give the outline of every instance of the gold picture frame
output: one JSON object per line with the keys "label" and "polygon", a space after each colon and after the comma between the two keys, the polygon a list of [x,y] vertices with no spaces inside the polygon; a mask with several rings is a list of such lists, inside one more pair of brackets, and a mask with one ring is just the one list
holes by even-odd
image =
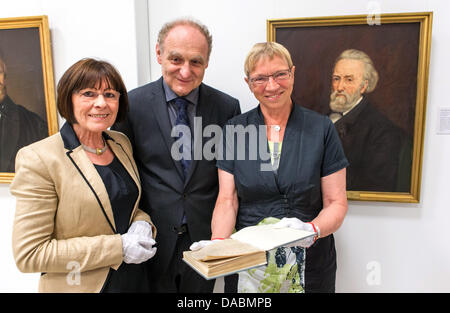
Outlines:
{"label": "gold picture frame", "polygon": [[47,16],[32,16],[28,17],[0,18],[0,57],[3,61],[4,68],[0,65],[1,76],[0,89],[0,116],[3,120],[3,128],[11,131],[7,134],[0,134],[0,139],[2,147],[0,153],[0,183],[10,183],[14,177],[14,160],[17,150],[23,146],[51,135],[59,131],[56,107],[50,35]]}
{"label": "gold picture frame", "polygon": [[[415,203],[419,202],[420,198],[427,92],[430,56],[432,22],[433,12],[381,14],[375,17],[364,15],[279,19],[267,20],[267,40],[278,42],[287,47],[291,54],[296,67],[293,97],[294,102],[323,114],[330,110],[331,77],[335,62],[340,53],[348,48],[362,51],[369,55],[379,74],[378,84],[374,91],[364,97],[379,103],[377,108],[404,133],[409,143],[409,150],[405,149],[401,154],[403,159],[398,162],[397,172],[402,174],[394,188],[386,186],[361,188],[355,187],[347,188],[347,196],[349,200],[400,202]],[[364,167],[353,171],[355,175],[364,172]],[[375,157],[366,154],[366,158]],[[386,176],[386,185],[390,178]],[[347,149],[362,149],[359,147]],[[381,164],[380,171],[384,168]]]}

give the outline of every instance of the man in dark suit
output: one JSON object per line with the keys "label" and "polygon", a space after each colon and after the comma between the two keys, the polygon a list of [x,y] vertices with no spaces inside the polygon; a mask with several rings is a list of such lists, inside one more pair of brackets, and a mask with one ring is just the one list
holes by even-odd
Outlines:
{"label": "man in dark suit", "polygon": [[346,156],[350,164],[347,168],[347,190],[362,191],[395,192],[408,192],[410,185],[411,162],[412,154],[411,144],[404,132],[373,106],[365,95],[374,90],[378,81],[378,74],[369,56],[362,51],[351,49],[343,52],[336,60],[332,76],[332,92],[330,98],[330,107],[332,111],[329,116],[333,121],[341,139]]}
{"label": "man in dark suit", "polygon": [[45,122],[35,113],[28,110],[24,107],[15,103],[7,94],[6,81],[6,65],[0,56],[0,172],[15,172],[15,158],[18,150],[23,147],[48,136],[48,128]]}
{"label": "man in dark suit", "polygon": [[[224,126],[228,119],[240,113],[239,101],[224,93],[202,83],[205,70],[207,68],[213,40],[206,27],[195,21],[183,19],[168,23],[160,31],[156,48],[157,59],[162,68],[162,78],[129,92],[130,110],[127,121],[113,127],[128,135],[134,146],[134,155],[140,171],[143,192],[141,206],[151,217],[158,229],[157,241],[158,251],[155,257],[149,262],[151,286],[153,292],[213,292],[214,281],[206,281],[182,261],[182,252],[188,250],[193,242],[211,237],[211,218],[218,192],[218,179],[215,161],[203,156],[202,149],[207,141],[213,139],[203,134],[203,129],[209,125]],[[188,132],[176,138],[177,132],[172,133],[173,127],[186,127],[193,135]],[[173,153],[175,143],[181,143],[181,159]]]}

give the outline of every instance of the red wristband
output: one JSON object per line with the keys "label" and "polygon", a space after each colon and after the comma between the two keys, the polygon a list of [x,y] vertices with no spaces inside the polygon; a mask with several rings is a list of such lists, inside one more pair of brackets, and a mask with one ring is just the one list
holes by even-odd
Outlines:
{"label": "red wristband", "polygon": [[315,223],[310,222],[306,222],[312,225],[313,229],[316,234],[316,236],[314,238],[314,243],[318,238],[318,233],[315,225],[313,224]]}
{"label": "red wristband", "polygon": [[313,227],[314,232],[317,233],[317,231],[315,225],[311,222],[306,222],[312,225]]}
{"label": "red wristband", "polygon": [[216,240],[223,240],[226,238],[222,238],[216,237],[215,238],[211,238],[211,241]]}

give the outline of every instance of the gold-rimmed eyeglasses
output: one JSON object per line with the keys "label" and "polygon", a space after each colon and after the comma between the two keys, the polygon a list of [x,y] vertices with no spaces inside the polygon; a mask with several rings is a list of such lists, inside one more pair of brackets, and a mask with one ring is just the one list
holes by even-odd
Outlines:
{"label": "gold-rimmed eyeglasses", "polygon": [[118,101],[120,97],[120,93],[118,91],[110,89],[100,92],[94,89],[84,89],[77,92],[77,93],[80,97],[82,101],[86,101],[87,102],[96,100],[100,94],[102,95],[105,101],[106,102],[111,103],[109,102],[114,103]]}
{"label": "gold-rimmed eyeglasses", "polygon": [[249,79],[250,83],[254,84],[255,85],[264,85],[268,83],[271,76],[275,82],[280,83],[289,79],[291,75],[291,69],[286,69],[288,70],[284,70],[278,71],[270,75],[260,75]]}

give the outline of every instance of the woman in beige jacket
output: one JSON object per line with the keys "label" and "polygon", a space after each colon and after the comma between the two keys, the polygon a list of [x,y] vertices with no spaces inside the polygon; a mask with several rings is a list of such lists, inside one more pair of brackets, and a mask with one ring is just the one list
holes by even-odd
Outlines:
{"label": "woman in beige jacket", "polygon": [[156,254],[155,242],[156,230],[148,215],[138,208],[141,192],[141,186],[130,142],[122,133],[107,130],[114,122],[124,118],[128,109],[127,92],[119,73],[109,63],[92,59],[83,59],[71,66],[59,81],[57,105],[59,112],[66,120],[59,133],[21,149],[16,156],[16,174],[11,186],[11,193],[17,198],[13,232],[13,251],[17,267],[23,272],[41,272],[39,292],[148,292],[148,277],[144,262]]}

